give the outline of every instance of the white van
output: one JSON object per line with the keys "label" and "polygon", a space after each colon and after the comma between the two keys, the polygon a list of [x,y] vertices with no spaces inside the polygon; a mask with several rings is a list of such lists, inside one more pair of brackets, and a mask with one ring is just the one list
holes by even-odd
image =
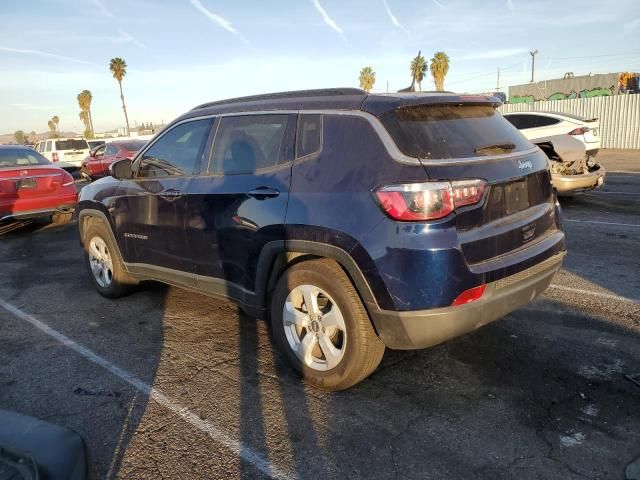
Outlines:
{"label": "white van", "polygon": [[90,147],[86,140],[81,138],[74,138],[72,139],[53,139],[41,140],[36,144],[35,149],[49,160],[56,163],[62,168],[69,168],[80,167],[82,162],[89,154]]}

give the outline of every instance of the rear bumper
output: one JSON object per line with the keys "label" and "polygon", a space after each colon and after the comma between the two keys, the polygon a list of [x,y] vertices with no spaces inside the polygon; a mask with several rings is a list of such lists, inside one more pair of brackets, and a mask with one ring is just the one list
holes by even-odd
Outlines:
{"label": "rear bumper", "polygon": [[11,220],[46,217],[58,213],[72,213],[75,211],[75,207],[74,203],[69,205],[64,205],[53,208],[47,208],[35,210],[23,211],[19,211],[8,213],[4,213],[0,212],[0,222]]}
{"label": "rear bumper", "polygon": [[460,306],[414,311],[405,311],[399,312],[379,309],[374,312],[370,312],[379,336],[388,348],[397,349],[418,349],[432,346],[476,329],[500,318],[533,300],[546,289],[561,266],[566,252],[561,252],[530,268],[488,284],[485,293],[479,300]]}
{"label": "rear bumper", "polygon": [[602,166],[598,166],[599,168],[586,174],[578,175],[562,175],[552,174],[552,184],[557,190],[559,194],[568,193],[575,193],[584,190],[590,190],[601,186],[604,182],[606,171]]}

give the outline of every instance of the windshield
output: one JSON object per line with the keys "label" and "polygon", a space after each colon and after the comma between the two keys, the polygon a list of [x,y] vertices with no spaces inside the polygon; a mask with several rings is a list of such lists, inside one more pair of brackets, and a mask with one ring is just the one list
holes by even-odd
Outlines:
{"label": "windshield", "polygon": [[89,149],[89,147],[86,140],[78,139],[72,139],[68,140],[60,140],[56,141],[56,151],[67,150],[82,150]]}
{"label": "windshield", "polygon": [[0,168],[23,167],[27,167],[37,165],[46,165],[50,164],[49,160],[32,149],[0,149]]}
{"label": "windshield", "polygon": [[121,147],[126,150],[130,152],[136,152],[140,150],[146,143],[147,142],[141,141],[132,141],[130,142],[125,142],[120,144]]}
{"label": "windshield", "polygon": [[383,116],[381,120],[402,152],[409,156],[427,159],[442,159],[475,157],[523,151],[532,148],[532,144],[491,106],[485,105],[421,105],[400,108]]}

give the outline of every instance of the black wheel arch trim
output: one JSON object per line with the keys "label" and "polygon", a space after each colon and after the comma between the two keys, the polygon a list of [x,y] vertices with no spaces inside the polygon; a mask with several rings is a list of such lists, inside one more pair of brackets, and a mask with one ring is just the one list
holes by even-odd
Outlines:
{"label": "black wheel arch trim", "polygon": [[114,233],[112,223],[107,214],[100,209],[94,208],[82,208],[78,214],[78,224],[79,238],[81,246],[85,246],[84,245],[85,217],[99,218],[106,227],[112,241],[116,248],[116,252],[121,263],[128,272],[127,264],[124,260],[121,253],[119,244]]}

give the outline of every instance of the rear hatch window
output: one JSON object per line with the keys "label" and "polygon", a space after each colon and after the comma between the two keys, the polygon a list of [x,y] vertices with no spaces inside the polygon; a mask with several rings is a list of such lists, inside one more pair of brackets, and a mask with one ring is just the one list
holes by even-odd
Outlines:
{"label": "rear hatch window", "polygon": [[401,151],[406,155],[416,158],[437,160],[478,157],[526,151],[532,148],[532,144],[490,105],[453,105],[441,104],[402,107],[383,115],[381,120]]}
{"label": "rear hatch window", "polygon": [[76,139],[71,139],[69,140],[60,140],[56,141],[56,151],[75,150],[85,150],[90,149],[86,140]]}

